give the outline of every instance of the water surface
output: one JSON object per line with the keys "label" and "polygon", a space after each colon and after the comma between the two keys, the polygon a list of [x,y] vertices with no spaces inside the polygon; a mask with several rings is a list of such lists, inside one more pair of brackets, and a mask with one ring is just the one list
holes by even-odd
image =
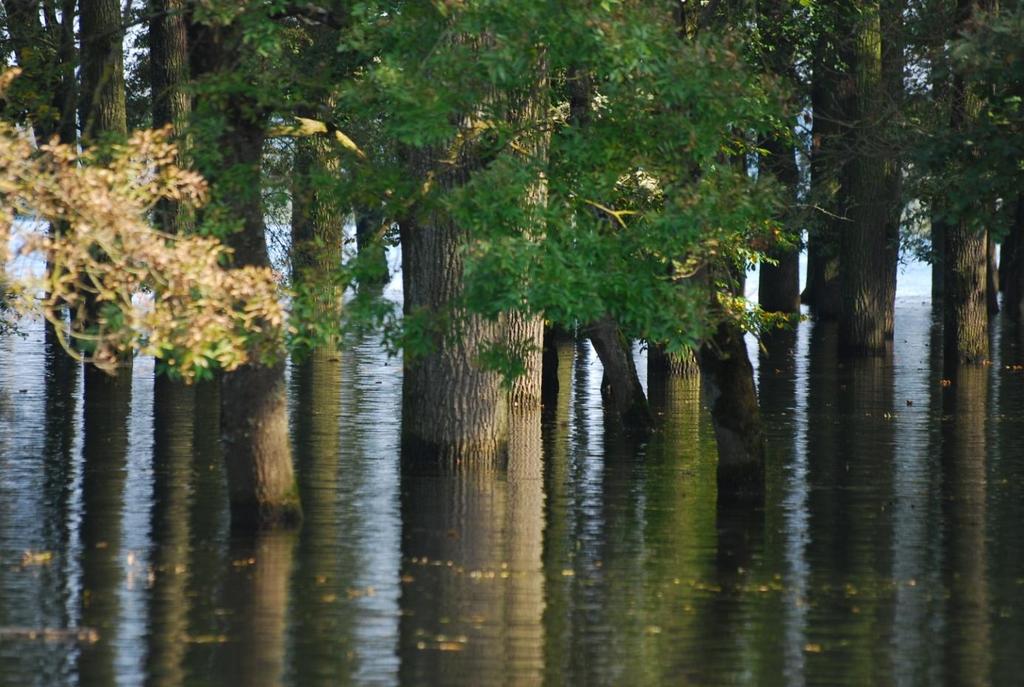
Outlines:
{"label": "water surface", "polygon": [[353,340],[339,356],[320,355],[289,368],[294,452],[306,519],[301,531],[231,536],[216,432],[217,394],[209,387],[155,394],[151,361],[136,360],[130,389],[113,392],[100,404],[83,404],[81,371],[47,355],[38,329],[0,343],[0,685],[213,684],[275,685],[568,684],[1015,684],[1024,640],[1024,499],[1022,347],[1000,318],[993,339],[994,363],[942,385],[935,318],[919,294],[902,294],[897,307],[897,340],[892,360],[837,361],[834,326],[806,322],[752,350],[770,441],[768,495],[765,509],[718,509],[714,484],[715,446],[698,385],[645,378],[660,429],[642,445],[605,426],[600,405],[600,365],[588,344],[565,344],[559,351],[560,396],[544,415],[515,415],[508,461],[443,473],[400,456],[401,366],[371,339]]}

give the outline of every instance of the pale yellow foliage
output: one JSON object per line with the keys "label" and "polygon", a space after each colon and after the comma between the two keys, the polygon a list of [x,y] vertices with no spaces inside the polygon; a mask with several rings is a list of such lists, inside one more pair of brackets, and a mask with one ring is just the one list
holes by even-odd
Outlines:
{"label": "pale yellow foliage", "polygon": [[[214,367],[229,370],[268,359],[281,352],[285,325],[285,312],[275,274],[268,268],[224,268],[229,250],[213,237],[168,235],[155,229],[148,219],[155,204],[165,198],[197,206],[205,197],[206,185],[201,176],[175,166],[176,152],[165,131],[138,131],[123,145],[81,153],[53,142],[35,148],[26,133],[0,121],[0,193],[5,201],[0,209],[0,259],[7,265],[11,245],[17,255],[47,266],[40,274],[8,274],[6,286],[18,311],[43,315],[66,337],[62,311],[69,307],[77,321],[88,323],[84,332],[72,327],[71,336],[80,340],[76,347],[64,340],[67,350],[105,369],[114,369],[120,356],[137,352],[158,356],[185,379],[193,379]],[[13,221],[23,214],[49,223],[56,231],[41,232],[37,224]],[[0,94],[14,74],[0,75]]]}

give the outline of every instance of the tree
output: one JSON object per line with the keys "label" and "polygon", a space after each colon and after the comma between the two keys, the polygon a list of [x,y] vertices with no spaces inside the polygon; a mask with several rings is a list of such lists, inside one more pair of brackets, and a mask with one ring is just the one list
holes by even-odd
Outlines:
{"label": "tree", "polygon": [[[270,261],[266,243],[261,190],[261,163],[273,95],[239,79],[244,70],[262,70],[262,58],[246,49],[247,41],[262,39],[267,50],[281,45],[263,7],[210,7],[210,14],[195,14],[194,73],[201,79],[196,117],[204,128],[197,132],[197,147],[208,146],[205,156],[196,160],[211,182],[211,203],[203,217],[208,230],[222,234],[231,250],[234,266],[269,269]],[[301,516],[289,442],[283,361],[278,350],[277,358],[240,366],[223,376],[221,394],[221,430],[228,476],[233,526],[248,527],[295,523]],[[251,324],[258,329],[272,324],[255,320]]]}
{"label": "tree", "polygon": [[[842,26],[850,31],[848,84],[845,90],[849,95],[845,110],[847,157],[841,191],[848,221],[840,235],[840,348],[851,354],[879,355],[886,353],[894,306],[896,261],[898,246],[898,210],[893,223],[891,205],[898,201],[898,192],[894,195],[892,188],[899,178],[898,162],[886,156],[883,129],[892,112],[883,72],[884,42],[893,31],[893,26],[883,33],[881,3],[841,4]],[[901,81],[902,69],[896,69],[897,82]]]}

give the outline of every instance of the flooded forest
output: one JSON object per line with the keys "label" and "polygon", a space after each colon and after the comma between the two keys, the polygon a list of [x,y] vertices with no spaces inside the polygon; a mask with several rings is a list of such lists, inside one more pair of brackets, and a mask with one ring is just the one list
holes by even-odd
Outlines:
{"label": "flooded forest", "polygon": [[0,606],[0,687],[30,685],[1007,685],[1019,683],[1024,626],[1024,336],[1024,4],[981,0],[516,0],[0,0]]}

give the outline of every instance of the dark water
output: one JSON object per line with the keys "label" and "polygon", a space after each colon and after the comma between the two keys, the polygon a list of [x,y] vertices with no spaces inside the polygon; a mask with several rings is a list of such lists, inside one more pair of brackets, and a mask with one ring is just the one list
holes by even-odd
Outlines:
{"label": "dark water", "polygon": [[[1000,324],[994,336],[994,364],[942,385],[930,306],[901,298],[893,360],[837,363],[833,327],[803,322],[795,333],[775,337],[758,356],[756,374],[771,440],[768,499],[764,512],[716,509],[713,435],[696,385],[678,381],[648,389],[662,428],[641,447],[605,428],[600,409],[600,366],[586,344],[561,349],[561,396],[548,417],[515,417],[508,464],[445,475],[399,460],[400,363],[386,358],[373,340],[355,341],[335,359],[322,356],[290,369],[295,456],[307,519],[300,532],[231,537],[216,436],[217,400],[212,389],[176,390],[155,413],[152,363],[138,360],[130,391],[112,389],[104,403],[83,407],[80,372],[48,362],[39,333],[0,341],[0,685],[550,684],[623,685],[668,684],[1020,684],[1024,641],[1024,384],[1024,350]],[[80,628],[80,638],[50,631],[69,628]]]}

